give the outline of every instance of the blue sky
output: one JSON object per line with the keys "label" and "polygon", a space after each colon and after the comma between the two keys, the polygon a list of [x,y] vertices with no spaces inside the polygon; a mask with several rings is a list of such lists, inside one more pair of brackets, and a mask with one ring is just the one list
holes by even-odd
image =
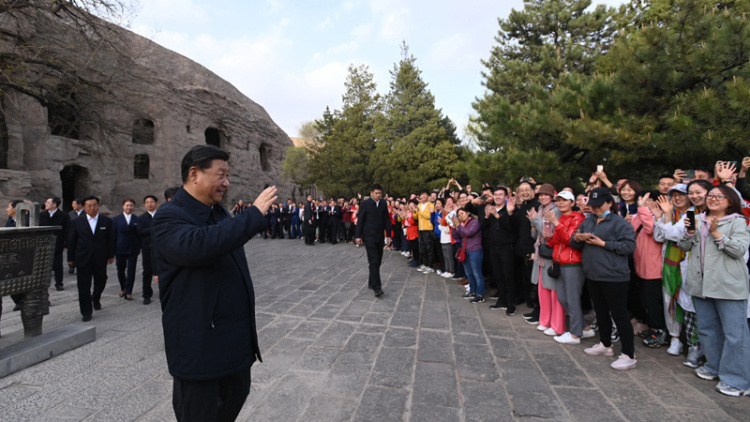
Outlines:
{"label": "blue sky", "polygon": [[[348,65],[367,64],[375,77],[378,92],[385,94],[388,90],[391,69],[400,59],[400,43],[406,41],[439,108],[455,122],[461,138],[472,110],[471,102],[483,93],[480,60],[488,57],[499,27],[496,19],[507,17],[511,10],[523,8],[523,0],[245,0],[142,0],[131,21],[130,29],[198,62],[228,81],[250,98],[265,108],[275,122],[290,136],[295,137],[302,123],[320,118],[326,106],[336,109],[340,108]],[[620,5],[625,0],[594,0],[595,4]]]}

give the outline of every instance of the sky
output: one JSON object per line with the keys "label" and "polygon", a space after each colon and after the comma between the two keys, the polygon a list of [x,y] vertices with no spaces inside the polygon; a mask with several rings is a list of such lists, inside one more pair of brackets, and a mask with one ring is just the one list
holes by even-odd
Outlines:
{"label": "sky", "polygon": [[[340,110],[348,66],[366,64],[373,75],[380,95],[388,92],[392,69],[401,58],[401,42],[405,41],[440,109],[457,125],[459,137],[463,138],[475,98],[483,96],[481,60],[489,57],[499,27],[498,18],[506,18],[512,9],[523,9],[523,0],[169,0],[141,0],[130,20],[129,29],[201,64],[232,84],[248,97],[265,108],[273,120],[291,137],[296,137],[303,123],[321,118],[326,106]],[[593,0],[595,4],[621,5],[626,0]]]}

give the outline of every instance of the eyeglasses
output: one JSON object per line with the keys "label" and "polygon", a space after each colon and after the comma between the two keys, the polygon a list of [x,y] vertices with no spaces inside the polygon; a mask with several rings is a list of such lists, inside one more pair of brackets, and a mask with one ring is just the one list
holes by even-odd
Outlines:
{"label": "eyeglasses", "polygon": [[710,199],[719,200],[723,200],[727,198],[727,197],[723,195],[718,195],[710,194],[705,198]]}

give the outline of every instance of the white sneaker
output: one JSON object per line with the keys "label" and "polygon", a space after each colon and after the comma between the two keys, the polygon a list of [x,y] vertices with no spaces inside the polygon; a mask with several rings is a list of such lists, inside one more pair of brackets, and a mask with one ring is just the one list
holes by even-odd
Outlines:
{"label": "white sneaker", "polygon": [[553,328],[549,327],[544,332],[545,335],[552,336],[556,336],[557,334]]}
{"label": "white sneaker", "polygon": [[451,278],[455,275],[453,273],[445,272],[442,275],[442,277],[447,278]]}
{"label": "white sneaker", "polygon": [[564,344],[580,344],[580,338],[573,338],[569,331],[559,336],[555,336],[554,339],[556,342]]}
{"label": "white sneaker", "polygon": [[601,355],[602,356],[614,356],[614,352],[612,347],[606,347],[600,342],[595,345],[591,347],[584,349],[584,352],[587,354],[597,356]]}
{"label": "white sneaker", "polygon": [[429,267],[428,267],[423,271],[421,271],[425,274],[428,274],[436,272],[435,271],[435,270]]}
{"label": "white sneaker", "polygon": [[417,271],[422,272],[424,272],[425,271],[427,267],[424,265],[420,265],[417,269]]}
{"label": "white sneaker", "polygon": [[537,330],[541,331],[545,331],[551,327],[544,326],[540,324],[537,326]]}
{"label": "white sneaker", "polygon": [[436,271],[437,275],[443,276],[442,275],[444,274],[442,270],[438,270]]}
{"label": "white sneaker", "polygon": [[632,369],[636,367],[637,361],[635,358],[631,358],[623,353],[619,355],[617,360],[610,365],[613,369],[620,370],[627,370]]}
{"label": "white sneaker", "polygon": [[680,355],[683,349],[683,345],[680,340],[679,338],[673,337],[672,337],[670,345],[668,349],[667,348],[667,353],[671,355],[676,356]]}
{"label": "white sneaker", "polygon": [[581,338],[591,338],[595,336],[595,331],[594,329],[590,329],[588,330],[584,330],[583,329]]}

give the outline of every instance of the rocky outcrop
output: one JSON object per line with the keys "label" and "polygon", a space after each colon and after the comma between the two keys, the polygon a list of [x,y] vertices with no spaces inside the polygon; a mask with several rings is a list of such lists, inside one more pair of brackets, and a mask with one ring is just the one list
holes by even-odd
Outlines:
{"label": "rocky outcrop", "polygon": [[[100,196],[104,204],[117,213],[123,198],[133,197],[139,205],[146,194],[156,194],[160,199],[165,188],[180,184],[180,161],[185,152],[194,145],[209,143],[215,144],[230,153],[230,191],[225,197],[226,205],[241,199],[249,203],[267,185],[278,185],[282,200],[292,193],[292,185],[281,180],[281,168],[286,148],[293,143],[262,107],[241,93],[232,85],[204,67],[147,39],[121,28],[114,28],[111,49],[92,56],[84,72],[102,83],[97,87],[85,86],[76,90],[76,101],[86,104],[93,118],[77,121],[75,131],[55,135],[50,123],[56,110],[45,107],[32,97],[12,90],[2,93],[3,116],[7,130],[7,170],[0,171],[0,201],[25,198],[41,202],[50,195],[62,196],[67,207],[71,199],[91,194]],[[80,35],[60,30],[55,36],[70,38],[56,44],[74,45],[81,42]],[[77,48],[57,49],[57,54],[69,54],[72,63],[83,59],[75,56]],[[41,32],[35,36],[42,39],[51,35]]]}

